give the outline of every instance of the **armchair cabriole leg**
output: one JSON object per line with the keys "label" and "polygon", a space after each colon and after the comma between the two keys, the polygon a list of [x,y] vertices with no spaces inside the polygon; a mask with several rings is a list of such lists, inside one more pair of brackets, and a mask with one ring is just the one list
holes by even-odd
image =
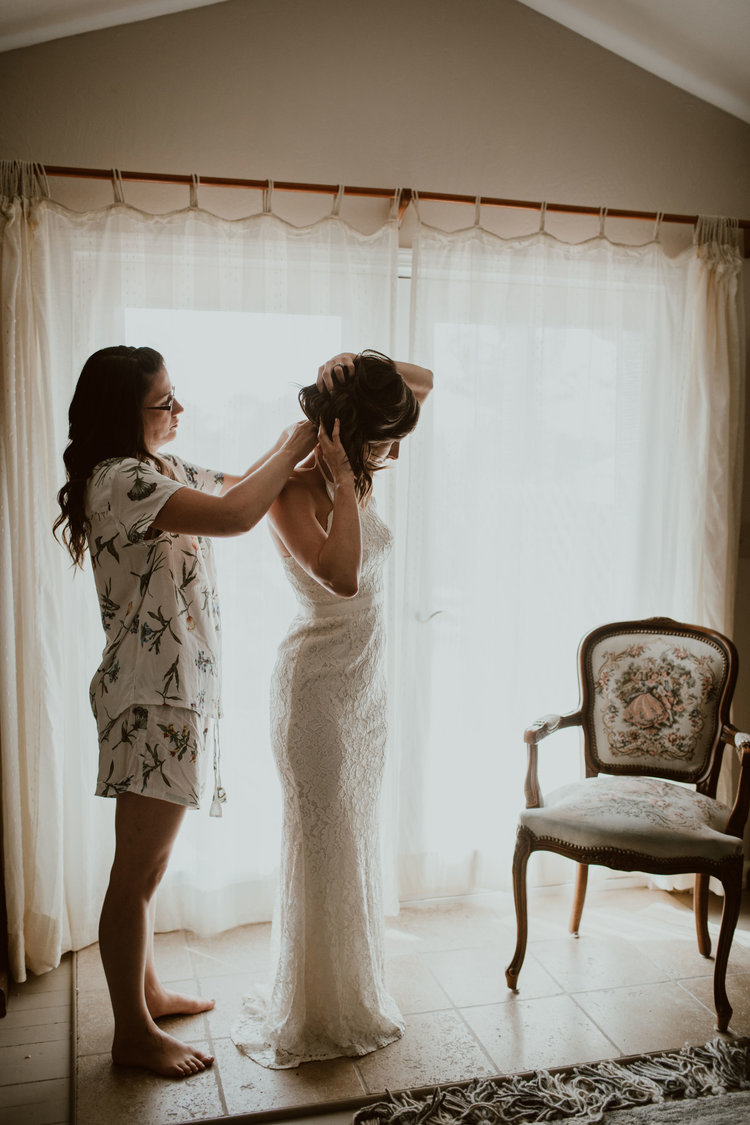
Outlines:
{"label": "armchair cabriole leg", "polygon": [[722,1032],[727,1030],[733,1011],[727,996],[725,984],[728,959],[732,941],[741,906],[742,876],[742,857],[737,864],[733,864],[733,869],[721,878],[724,891],[724,899],[720,931],[716,949],[714,975],[714,997],[718,1030]]}
{"label": "armchair cabriole leg", "polygon": [[569,924],[569,932],[577,937],[586,895],[588,875],[588,865],[579,863],[577,867],[577,871],[574,901]]}
{"label": "armchair cabriole leg", "polygon": [[516,990],[518,977],[524,960],[527,940],[527,914],[526,871],[528,859],[531,852],[531,834],[525,829],[519,826],[513,861],[513,885],[517,927],[517,941],[513,959],[506,969],[506,981],[509,988]]}
{"label": "armchair cabriole leg", "polygon": [[708,904],[709,876],[703,872],[695,875],[694,898],[694,910],[699,952],[705,957],[711,957],[711,941],[708,928]]}

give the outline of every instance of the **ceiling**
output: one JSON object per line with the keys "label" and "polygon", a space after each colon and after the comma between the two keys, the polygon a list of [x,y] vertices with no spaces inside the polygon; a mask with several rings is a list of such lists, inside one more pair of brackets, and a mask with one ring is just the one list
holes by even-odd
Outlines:
{"label": "ceiling", "polygon": [[217,3],[219,0],[94,0],[0,0],[0,51],[5,51],[81,33],[142,20]]}
{"label": "ceiling", "polygon": [[[750,123],[750,0],[520,0],[518,1],[676,86]],[[97,0],[93,5],[91,0],[0,0],[0,52],[85,32],[213,4],[218,0]]]}
{"label": "ceiling", "polygon": [[750,123],[750,0],[519,0],[524,4],[674,85]]}

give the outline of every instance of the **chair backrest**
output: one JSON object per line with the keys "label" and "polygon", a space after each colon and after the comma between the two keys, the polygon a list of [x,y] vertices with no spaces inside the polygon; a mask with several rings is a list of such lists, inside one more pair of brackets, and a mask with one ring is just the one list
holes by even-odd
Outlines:
{"label": "chair backrest", "polygon": [[652,775],[702,784],[700,788],[714,791],[719,769],[722,726],[729,721],[729,709],[737,675],[737,655],[733,643],[717,632],[665,618],[652,618],[600,626],[584,637],[579,650],[579,669],[587,777],[600,773]]}

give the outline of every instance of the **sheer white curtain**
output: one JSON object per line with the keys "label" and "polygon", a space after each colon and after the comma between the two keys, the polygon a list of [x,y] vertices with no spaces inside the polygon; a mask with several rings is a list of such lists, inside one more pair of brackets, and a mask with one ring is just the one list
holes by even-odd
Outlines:
{"label": "sheer white curtain", "polygon": [[[730,629],[737,536],[742,356],[736,307],[739,261],[730,233],[709,222],[694,250],[670,260],[656,243],[633,250],[600,239],[570,247],[544,235],[507,243],[478,228],[449,235],[422,226],[414,247],[412,359],[434,367],[436,389],[397,469],[376,484],[397,537],[389,572],[391,752],[383,809],[389,909],[402,899],[506,885],[524,765],[520,731],[533,717],[577,704],[575,648],[585,629],[618,616],[665,613]],[[318,362],[341,348],[372,346],[393,352],[398,233],[393,222],[365,236],[334,216],[298,230],[269,213],[228,223],[196,208],[155,217],[118,204],[97,213],[75,214],[44,199],[43,179],[15,171],[4,184],[2,210],[2,576],[0,580],[3,835],[13,971],[17,978],[55,965],[62,951],[93,942],[113,845],[113,803],[93,797],[97,745],[86,689],[101,652],[102,635],[90,572],[75,574],[52,536],[70,398],[81,363],[94,349],[114,343],[150,344],[162,351],[186,409],[175,451],[209,467],[241,470],[298,414],[295,386],[312,380]],[[279,838],[278,786],[267,740],[267,689],[276,646],[294,610],[264,528],[241,539],[216,543],[225,627],[223,779],[230,798],[222,820],[189,813],[159,899],[157,926],[215,930],[271,916]],[[577,742],[560,735],[542,767],[547,786],[576,769]]]}
{"label": "sheer white curtain", "polygon": [[26,933],[34,932],[28,964],[39,972],[56,964],[66,941],[66,906],[63,887],[65,825],[61,798],[64,774],[63,743],[66,715],[61,681],[66,669],[53,658],[60,645],[54,636],[62,596],[57,576],[59,557],[50,534],[56,475],[55,414],[47,381],[46,304],[33,278],[36,247],[34,225],[48,188],[43,174],[37,167],[0,161],[0,383],[2,410],[0,433],[0,747],[4,876],[8,920],[10,965],[16,979],[25,979]]}
{"label": "sheer white curtain", "polygon": [[[702,224],[694,248],[671,260],[656,241],[638,248],[615,245],[602,236],[569,246],[544,233],[508,242],[478,227],[449,234],[422,225],[414,245],[412,333],[416,358],[437,370],[434,399],[409,449],[408,473],[397,484],[398,599],[391,632],[401,662],[413,675],[397,677],[394,744],[400,755],[400,882],[402,898],[506,885],[525,764],[522,729],[544,713],[572,710],[577,706],[576,649],[581,635],[603,621],[662,614],[730,631],[738,540],[743,371],[738,316],[739,255],[735,232],[726,224]],[[560,732],[540,764],[547,789],[578,774],[578,735]],[[556,879],[561,867],[552,860],[547,877]]]}
{"label": "sheer white curtain", "polygon": [[[100,657],[103,642],[91,572],[73,573],[65,552],[52,539],[70,399],[81,364],[93,350],[115,343],[149,344],[162,351],[185,410],[175,451],[205,466],[238,472],[274,442],[284,425],[300,418],[296,388],[315,379],[318,363],[345,347],[372,346],[391,351],[396,277],[397,229],[393,222],[366,236],[332,215],[306,228],[294,228],[268,212],[230,223],[195,208],[162,216],[147,215],[119,203],[97,213],[76,214],[45,200],[8,202],[3,243],[4,309],[12,297],[18,328],[4,355],[5,417],[3,423],[4,513],[2,597],[3,813],[13,972],[23,980],[25,965],[37,973],[55,964],[63,950],[95,941],[98,915],[112,857],[114,803],[93,797],[97,743],[87,698],[88,683]],[[268,685],[276,648],[295,606],[263,526],[242,539],[216,542],[224,622],[223,782],[230,796],[221,820],[189,813],[159,897],[157,927],[214,930],[271,917],[279,846],[280,802],[268,741]]]}

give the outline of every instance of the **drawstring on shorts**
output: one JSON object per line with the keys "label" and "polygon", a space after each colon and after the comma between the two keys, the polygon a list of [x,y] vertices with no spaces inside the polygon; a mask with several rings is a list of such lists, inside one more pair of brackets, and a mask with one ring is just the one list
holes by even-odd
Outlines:
{"label": "drawstring on shorts", "polygon": [[213,762],[214,784],[214,792],[209,814],[212,817],[221,817],[223,814],[222,809],[222,805],[226,803],[227,797],[226,792],[221,783],[220,766],[220,749],[218,727],[218,721],[214,719],[212,724],[213,730]]}

